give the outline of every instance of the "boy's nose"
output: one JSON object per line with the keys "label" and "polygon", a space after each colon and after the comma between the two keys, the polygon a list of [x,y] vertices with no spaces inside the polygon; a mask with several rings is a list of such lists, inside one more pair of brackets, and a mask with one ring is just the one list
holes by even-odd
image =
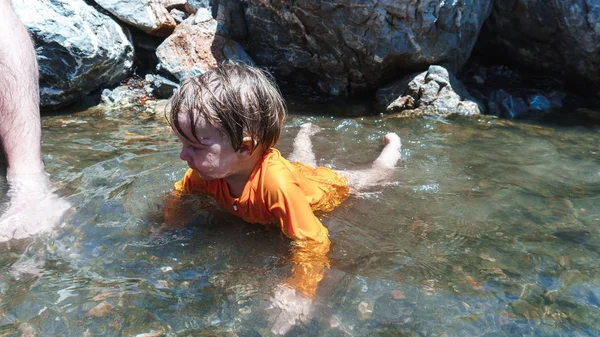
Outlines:
{"label": "boy's nose", "polygon": [[182,148],[180,154],[180,159],[184,161],[188,161],[189,156],[188,151],[186,146],[182,146]]}

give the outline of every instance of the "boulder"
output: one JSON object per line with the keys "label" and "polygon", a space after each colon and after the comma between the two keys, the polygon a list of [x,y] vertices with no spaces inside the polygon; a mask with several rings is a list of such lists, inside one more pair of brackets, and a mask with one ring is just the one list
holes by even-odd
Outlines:
{"label": "boulder", "polygon": [[94,0],[97,4],[106,10],[111,13],[121,21],[125,23],[133,26],[145,32],[150,35],[165,37],[169,35],[174,29],[177,24],[161,0]]}
{"label": "boulder", "polygon": [[170,13],[173,18],[177,24],[179,24],[183,22],[189,16],[186,12],[179,10],[175,8],[175,9],[170,10]]}
{"label": "boulder", "polygon": [[207,9],[212,12],[211,0],[187,0],[184,6],[186,12],[187,12],[191,14],[195,13],[200,9]]}
{"label": "boulder", "polygon": [[175,91],[179,88],[178,84],[162,76],[154,74],[146,74],[145,79],[150,85],[151,94],[155,97],[161,99],[167,99],[171,97]]}
{"label": "boulder", "polygon": [[537,120],[549,120],[560,117],[562,111],[574,111],[577,107],[586,106],[598,106],[593,101],[583,96],[568,91],[566,85],[563,81],[549,73],[522,73],[518,70],[512,69],[503,65],[484,65],[476,62],[472,62],[461,74],[462,81],[469,89],[469,93],[486,108],[486,113],[503,118]]}
{"label": "boulder", "polygon": [[74,102],[97,89],[117,83],[128,76],[132,69],[134,50],[129,38],[129,32],[108,16],[99,12],[82,0],[12,0],[14,10],[30,32],[35,42],[40,74],[40,86],[41,106],[47,108],[58,108]]}
{"label": "boulder", "polygon": [[169,11],[175,8],[184,8],[187,2],[186,0],[161,0],[164,7]]}
{"label": "boulder", "polygon": [[362,1],[358,0],[319,1],[302,0],[248,0],[246,12],[249,41],[249,53],[258,64],[273,67],[276,77],[315,85],[324,93],[343,96],[355,93],[373,91],[390,81],[433,64],[440,64],[454,72],[458,71],[469,57],[482,25],[492,9],[492,0],[432,1],[404,0]]}
{"label": "boulder", "polygon": [[509,60],[521,67],[546,72],[554,72],[590,88],[600,89],[600,19],[600,0],[582,0],[578,1],[566,0],[496,0],[493,11],[482,32],[480,49],[488,51],[488,56],[502,55],[505,61]]}
{"label": "boulder", "polygon": [[227,36],[236,40],[245,40],[248,36],[247,24],[245,17],[246,0],[214,0],[215,4],[213,6],[217,8],[215,19],[217,20]]}
{"label": "boulder", "polygon": [[424,115],[440,117],[450,117],[456,115],[473,116],[483,112],[480,104],[469,94],[464,85],[443,67],[436,65],[431,65],[427,71],[409,75],[392,84],[377,91],[377,104],[388,112],[393,112],[402,117],[408,117]]}
{"label": "boulder", "polygon": [[125,109],[131,107],[136,107],[143,106],[152,99],[150,84],[143,80],[138,78],[132,77],[122,84],[112,89],[103,89],[100,97],[102,106],[106,111]]}
{"label": "boulder", "polygon": [[193,76],[201,74],[217,66],[218,63],[228,59],[236,60],[254,65],[252,60],[238,43],[218,33],[218,22],[199,9],[194,15],[187,19],[157,48],[156,53],[159,63],[157,67],[159,71],[164,71],[181,81]]}

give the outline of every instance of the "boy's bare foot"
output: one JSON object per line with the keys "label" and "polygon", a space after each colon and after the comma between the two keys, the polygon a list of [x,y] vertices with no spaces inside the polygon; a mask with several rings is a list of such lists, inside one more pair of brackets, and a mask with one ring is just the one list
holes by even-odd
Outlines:
{"label": "boy's bare foot", "polygon": [[392,145],[397,143],[399,148],[400,146],[401,148],[401,138],[395,133],[388,133],[383,137],[385,144],[392,144]]}
{"label": "boy's bare foot", "polygon": [[312,136],[317,133],[321,131],[321,129],[320,127],[315,125],[310,122],[309,122],[301,124],[300,127],[300,132],[309,136]]}
{"label": "boy's bare foot", "polygon": [[372,164],[370,168],[365,170],[353,170],[343,172],[347,177],[351,191],[355,193],[360,192],[368,191],[377,186],[384,186],[389,184],[396,169],[396,165],[401,157],[401,138],[395,133],[388,133],[383,138],[385,145],[382,151],[376,160]]}
{"label": "boy's bare foot", "polygon": [[373,163],[372,168],[377,169],[387,170],[394,169],[398,160],[400,159],[401,141],[400,137],[395,133],[387,133],[383,138],[385,144],[384,148],[379,156]]}

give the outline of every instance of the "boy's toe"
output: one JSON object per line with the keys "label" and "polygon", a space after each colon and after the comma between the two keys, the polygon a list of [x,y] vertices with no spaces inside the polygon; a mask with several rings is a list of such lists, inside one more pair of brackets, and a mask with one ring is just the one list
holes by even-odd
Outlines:
{"label": "boy's toe", "polygon": [[389,133],[384,136],[384,142],[387,144],[393,144],[397,143],[399,145],[401,144],[401,140],[399,136],[395,133]]}
{"label": "boy's toe", "polygon": [[313,135],[321,131],[321,129],[319,126],[315,125],[310,122],[307,122],[300,125],[300,129],[304,132],[305,132],[312,136]]}

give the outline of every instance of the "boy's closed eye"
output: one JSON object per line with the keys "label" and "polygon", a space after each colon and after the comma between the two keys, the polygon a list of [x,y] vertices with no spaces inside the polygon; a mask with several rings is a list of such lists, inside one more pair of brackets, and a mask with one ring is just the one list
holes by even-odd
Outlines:
{"label": "boy's closed eye", "polygon": [[199,138],[199,140],[190,144],[194,147],[198,147],[202,148],[204,147],[213,145],[215,143],[209,138]]}

